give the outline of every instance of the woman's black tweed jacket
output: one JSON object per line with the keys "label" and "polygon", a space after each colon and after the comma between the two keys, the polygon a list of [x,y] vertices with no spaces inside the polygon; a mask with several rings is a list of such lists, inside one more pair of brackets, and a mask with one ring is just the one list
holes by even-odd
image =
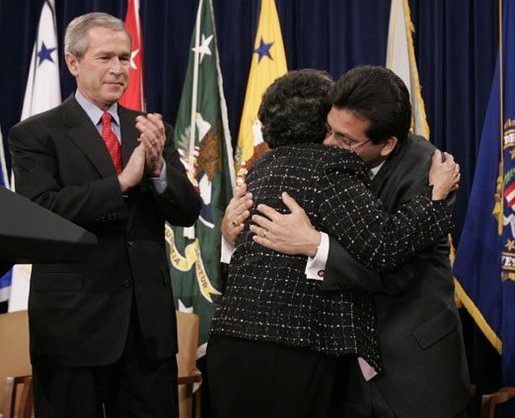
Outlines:
{"label": "woman's black tweed jacket", "polygon": [[[444,202],[431,202],[429,192],[408,203],[392,216],[382,211],[381,204],[368,189],[368,172],[362,160],[353,153],[316,144],[303,144],[276,148],[264,155],[249,172],[246,180],[249,191],[253,193],[255,206],[264,203],[283,213],[288,212],[279,197],[285,190],[303,207],[315,227],[326,232],[337,239],[364,265],[374,270],[386,270],[394,268],[416,252],[436,242],[450,230],[451,224],[450,210]],[[239,236],[229,268],[229,276],[220,307],[213,318],[211,333],[250,340],[265,341],[298,347],[304,347],[331,355],[352,354],[360,355],[379,371],[382,367],[376,335],[374,307],[369,294],[350,290],[320,291],[318,281],[307,279],[305,273],[306,257],[285,255],[269,250],[253,242],[248,220],[244,232]]]}

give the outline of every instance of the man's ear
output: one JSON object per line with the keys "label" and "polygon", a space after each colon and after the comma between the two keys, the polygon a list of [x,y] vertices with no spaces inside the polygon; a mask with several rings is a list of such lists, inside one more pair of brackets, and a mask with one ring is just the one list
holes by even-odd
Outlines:
{"label": "man's ear", "polygon": [[386,158],[387,156],[391,154],[397,145],[398,141],[399,140],[395,137],[394,136],[387,138],[384,142],[383,146],[381,149],[381,156]]}
{"label": "man's ear", "polygon": [[77,76],[78,72],[78,67],[77,69],[78,64],[78,60],[75,55],[71,54],[70,52],[66,52],[65,55],[65,60],[68,68],[70,72],[73,76]]}

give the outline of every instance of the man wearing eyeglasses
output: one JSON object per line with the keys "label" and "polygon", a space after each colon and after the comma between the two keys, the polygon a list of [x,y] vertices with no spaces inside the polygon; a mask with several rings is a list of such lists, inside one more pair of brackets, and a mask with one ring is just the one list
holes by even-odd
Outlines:
{"label": "man wearing eyeglasses", "polygon": [[[308,278],[319,280],[321,288],[328,291],[346,288],[365,290],[373,293],[376,307],[380,346],[384,359],[384,372],[366,383],[356,360],[349,361],[347,375],[342,378],[342,387],[336,388],[335,396],[341,399],[341,416],[358,418],[435,418],[465,417],[470,385],[459,317],[454,302],[454,285],[449,259],[449,246],[446,240],[418,255],[399,270],[386,274],[378,274],[365,269],[334,239],[313,229],[304,211],[289,196],[284,201],[292,214],[282,215],[270,208],[265,208],[260,216],[252,216],[255,242],[277,251],[288,254],[301,254],[310,257],[306,270]],[[401,79],[385,68],[365,66],[356,68],[341,76],[329,94],[333,105],[327,117],[328,131],[324,144],[355,151],[369,165],[373,191],[391,213],[427,186],[427,173],[435,147],[423,138],[408,133],[411,122],[411,109],[408,94]],[[232,241],[241,228],[240,223],[249,216],[248,208],[252,205],[252,197],[242,187],[227,209],[221,228],[225,238]]]}

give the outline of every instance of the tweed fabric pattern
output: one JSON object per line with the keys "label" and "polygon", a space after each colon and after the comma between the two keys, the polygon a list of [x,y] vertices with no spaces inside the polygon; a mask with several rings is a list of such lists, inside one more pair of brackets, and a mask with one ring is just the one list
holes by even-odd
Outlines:
{"label": "tweed fabric pattern", "polygon": [[[431,202],[429,193],[422,195],[404,205],[393,217],[381,211],[381,204],[368,189],[369,180],[367,170],[362,160],[353,153],[316,144],[304,144],[277,148],[264,155],[250,171],[246,179],[249,191],[253,193],[255,203],[250,212],[255,213],[257,204],[264,203],[283,213],[288,213],[279,196],[286,191],[303,207],[315,227],[335,237],[363,264],[372,269],[385,270],[394,268],[415,252],[435,242],[451,228],[450,211],[443,202]],[[306,348],[332,355],[353,354],[363,356],[377,371],[382,369],[375,325],[375,313],[372,298],[367,294],[350,290],[320,291],[318,282],[305,277],[306,257],[280,254],[253,243],[248,220],[243,233],[238,238],[235,251],[229,267],[229,276],[221,304],[212,321],[211,333],[246,339],[272,342]]]}

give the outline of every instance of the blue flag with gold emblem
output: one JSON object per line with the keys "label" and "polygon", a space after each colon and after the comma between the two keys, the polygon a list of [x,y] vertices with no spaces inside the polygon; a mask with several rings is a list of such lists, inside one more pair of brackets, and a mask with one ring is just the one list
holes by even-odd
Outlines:
{"label": "blue flag with gold emblem", "polygon": [[503,385],[515,385],[515,49],[515,0],[504,0],[503,40],[495,73],[487,112],[483,128],[475,175],[465,222],[457,252],[454,268],[454,273],[458,280],[457,287],[458,296],[488,339],[501,355]]}

